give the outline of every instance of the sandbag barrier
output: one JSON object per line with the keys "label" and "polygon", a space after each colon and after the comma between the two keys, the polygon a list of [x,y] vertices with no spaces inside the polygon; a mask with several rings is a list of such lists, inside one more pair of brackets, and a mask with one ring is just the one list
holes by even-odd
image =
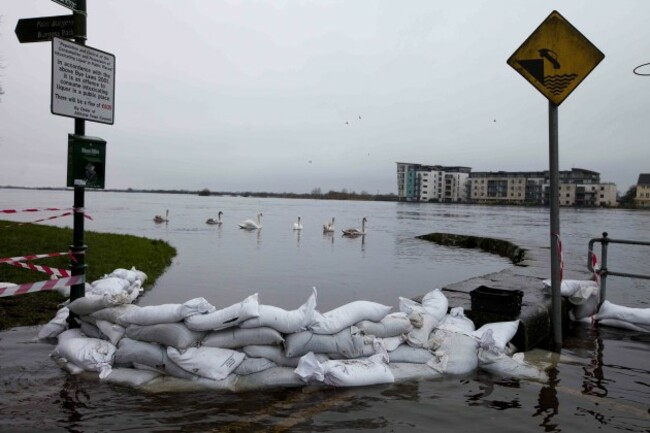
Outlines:
{"label": "sandbag barrier", "polygon": [[[282,387],[299,387],[310,385],[349,387],[391,383],[417,379],[469,374],[480,368],[495,374],[545,381],[547,377],[543,368],[527,363],[510,343],[517,330],[519,321],[489,323],[477,329],[461,308],[449,308],[447,297],[438,288],[428,293],[418,302],[399,296],[397,309],[367,300],[354,301],[324,313],[317,310],[317,291],[314,287],[305,303],[292,311],[260,303],[257,292],[233,305],[218,309],[204,298],[191,299],[184,303],[140,307],[134,304],[147,275],[133,268],[118,270],[86,286],[86,297],[65,304],[51,321],[39,329],[38,338],[57,343],[50,357],[71,374],[90,374],[105,382],[129,386],[149,391],[178,391],[200,389],[211,389],[235,392]],[[68,329],[68,312],[75,312],[80,328]]]}

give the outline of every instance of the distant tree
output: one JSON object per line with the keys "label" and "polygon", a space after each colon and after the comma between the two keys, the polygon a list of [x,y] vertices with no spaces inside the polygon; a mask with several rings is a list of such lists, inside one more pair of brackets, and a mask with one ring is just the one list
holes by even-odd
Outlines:
{"label": "distant tree", "polygon": [[212,193],[211,192],[208,188],[204,188],[203,190],[199,191],[198,195],[201,196],[208,196]]}
{"label": "distant tree", "polygon": [[634,200],[636,196],[637,185],[633,185],[631,186],[630,186],[627,192],[622,196],[621,197],[619,201],[620,205],[626,207],[633,207],[634,205]]}
{"label": "distant tree", "polygon": [[316,196],[321,196],[322,194],[321,188],[319,187],[315,187],[317,188],[313,188],[311,192],[311,195]]}

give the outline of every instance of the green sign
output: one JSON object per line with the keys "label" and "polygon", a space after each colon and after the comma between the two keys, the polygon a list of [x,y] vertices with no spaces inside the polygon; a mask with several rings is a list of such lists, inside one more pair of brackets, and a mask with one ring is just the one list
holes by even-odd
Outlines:
{"label": "green sign", "polygon": [[68,150],[67,187],[82,186],[88,188],[104,189],[105,179],[106,141],[100,138],[68,134]]}

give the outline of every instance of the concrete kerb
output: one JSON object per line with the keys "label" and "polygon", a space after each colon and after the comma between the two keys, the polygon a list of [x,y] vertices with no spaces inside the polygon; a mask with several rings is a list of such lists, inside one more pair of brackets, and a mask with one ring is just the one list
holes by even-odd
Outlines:
{"label": "concrete kerb", "polygon": [[[551,334],[551,297],[545,293],[542,281],[550,278],[550,247],[522,246],[508,240],[443,233],[433,233],[417,237],[443,245],[470,248],[476,248],[508,258],[513,265],[501,271],[472,278],[440,288],[449,300],[450,307],[462,307],[468,317],[472,319],[477,327],[490,322],[520,319],[519,329],[512,342],[520,350],[526,351],[538,346],[548,345]],[[487,286],[492,288],[511,290],[517,289],[523,292],[521,311],[519,317],[506,317],[495,314],[472,312],[470,292],[481,286]],[[564,257],[564,279],[590,280],[591,276],[586,267],[586,259],[582,261]],[[569,321],[567,300],[562,300],[562,322],[565,329]]]}

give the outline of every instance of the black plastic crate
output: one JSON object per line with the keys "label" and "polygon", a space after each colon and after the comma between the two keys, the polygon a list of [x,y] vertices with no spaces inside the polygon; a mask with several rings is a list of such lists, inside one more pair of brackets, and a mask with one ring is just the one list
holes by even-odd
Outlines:
{"label": "black plastic crate", "polygon": [[496,314],[514,318],[520,314],[523,295],[523,291],[519,290],[510,290],[493,288],[485,286],[480,286],[470,292],[472,312]]}

